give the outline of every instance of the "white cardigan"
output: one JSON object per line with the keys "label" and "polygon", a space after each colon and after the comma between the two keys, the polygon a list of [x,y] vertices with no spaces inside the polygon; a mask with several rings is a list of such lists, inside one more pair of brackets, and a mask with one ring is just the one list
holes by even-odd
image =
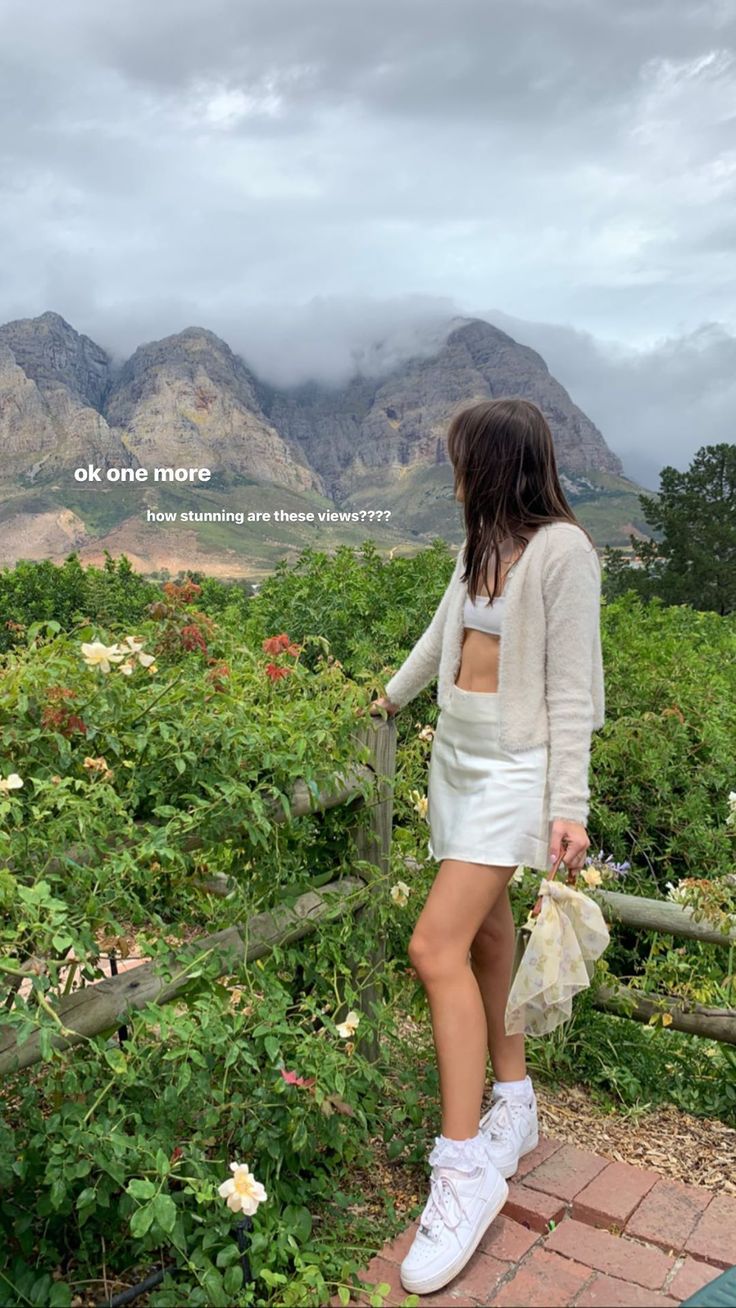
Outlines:
{"label": "white cardigan", "polygon": [[[498,685],[500,718],[500,743],[510,750],[521,750],[549,742],[550,819],[566,819],[586,824],[589,807],[589,769],[592,731],[603,726],[605,714],[604,678],[600,631],[601,571],[597,553],[582,530],[574,522],[556,521],[537,529],[506,581],[503,634],[500,641]],[[463,638],[463,609],[468,587],[460,581],[465,544],[458,551],[454,572],[431,621],[400,668],[385,685],[385,697],[401,708],[438,675],[437,703],[444,708],[460,667]]]}

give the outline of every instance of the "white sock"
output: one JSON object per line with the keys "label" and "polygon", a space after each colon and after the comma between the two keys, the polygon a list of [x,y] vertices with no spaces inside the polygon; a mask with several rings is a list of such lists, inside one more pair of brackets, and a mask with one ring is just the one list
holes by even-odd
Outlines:
{"label": "white sock", "polygon": [[532,1096],[532,1083],[530,1078],[527,1074],[522,1080],[508,1081],[494,1081],[492,1095],[494,1099],[502,1097],[507,1098],[520,1098],[527,1102],[531,1102]]}
{"label": "white sock", "polygon": [[437,1161],[442,1165],[470,1171],[487,1163],[487,1141],[484,1133],[479,1130],[474,1137],[461,1140],[455,1139],[442,1135],[435,1137],[435,1146],[431,1156],[433,1161]]}

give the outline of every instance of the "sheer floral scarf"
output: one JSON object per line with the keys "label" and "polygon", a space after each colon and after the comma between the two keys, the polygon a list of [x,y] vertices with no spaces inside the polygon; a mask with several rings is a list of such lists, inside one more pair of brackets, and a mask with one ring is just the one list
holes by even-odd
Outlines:
{"label": "sheer floral scarf", "polygon": [[524,1033],[537,1036],[548,1033],[571,1017],[573,997],[590,984],[593,963],[604,951],[611,938],[599,905],[587,895],[557,880],[542,879],[539,889],[543,904],[536,918],[530,916],[525,925],[530,933],[510,990],[505,1013],[506,1034]]}

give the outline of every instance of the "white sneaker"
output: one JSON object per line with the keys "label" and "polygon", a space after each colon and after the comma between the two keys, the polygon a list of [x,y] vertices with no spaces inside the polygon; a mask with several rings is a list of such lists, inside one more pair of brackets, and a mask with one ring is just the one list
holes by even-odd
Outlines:
{"label": "white sneaker", "polygon": [[516,1172],[521,1157],[533,1150],[538,1145],[538,1122],[536,1098],[532,1089],[531,1103],[517,1096],[497,1097],[488,1111],[481,1117],[479,1127],[488,1139],[490,1157],[503,1177],[508,1178]]}
{"label": "white sneaker", "polygon": [[508,1196],[508,1185],[489,1158],[472,1171],[462,1170],[435,1162],[436,1150],[428,1157],[432,1167],[429,1197],[420,1218],[420,1223],[413,1242],[400,1267],[400,1281],[407,1291],[419,1294],[426,1294],[442,1288],[460,1272],[474,1252],[484,1233],[505,1204]]}

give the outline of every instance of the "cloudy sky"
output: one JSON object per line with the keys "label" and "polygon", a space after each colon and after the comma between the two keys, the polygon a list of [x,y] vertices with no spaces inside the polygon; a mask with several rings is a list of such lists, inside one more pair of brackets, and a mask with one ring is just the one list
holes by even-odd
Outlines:
{"label": "cloudy sky", "polygon": [[734,439],[736,324],[734,245],[736,241],[736,0],[227,0],[62,0],[0,0],[4,36],[0,56],[0,261],[0,321],[54,309],[120,357],[141,342],[198,323],[221,333],[261,373],[283,383],[312,375],[338,380],[380,340],[383,359],[428,347],[453,315],[486,317],[538,351],[623,459],[626,473],[656,488],[663,463],[684,467],[700,444]]}

